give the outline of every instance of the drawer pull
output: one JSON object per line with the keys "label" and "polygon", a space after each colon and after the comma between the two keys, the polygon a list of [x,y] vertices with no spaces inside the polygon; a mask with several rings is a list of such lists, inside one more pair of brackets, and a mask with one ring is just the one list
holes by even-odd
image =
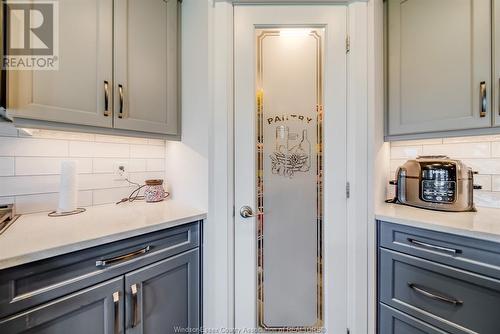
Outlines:
{"label": "drawer pull", "polygon": [[138,311],[138,285],[134,283],[131,287],[132,297],[132,321],[131,328],[135,328],[138,324],[138,320],[139,316]]}
{"label": "drawer pull", "polygon": [[438,293],[430,291],[426,288],[422,286],[412,283],[408,283],[408,285],[411,289],[420,294],[429,298],[458,306],[463,305],[463,301]]}
{"label": "drawer pull", "polygon": [[115,292],[113,293],[114,313],[114,333],[117,334],[120,332],[119,310],[119,305],[120,297],[119,292]]}
{"label": "drawer pull", "polygon": [[414,245],[431,249],[454,254],[458,254],[462,253],[462,251],[458,249],[456,249],[445,247],[434,245],[417,240],[411,238],[407,238],[408,242],[409,242]]}
{"label": "drawer pull", "polygon": [[100,260],[96,261],[96,266],[99,267],[104,267],[122,262],[127,261],[139,256],[143,255],[147,253],[151,250],[151,246],[146,246],[146,247],[130,253],[112,258],[108,259]]}

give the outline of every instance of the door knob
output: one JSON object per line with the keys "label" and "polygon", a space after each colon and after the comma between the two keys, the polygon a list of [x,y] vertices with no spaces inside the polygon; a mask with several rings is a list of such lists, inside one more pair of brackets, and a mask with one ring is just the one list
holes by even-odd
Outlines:
{"label": "door knob", "polygon": [[247,206],[242,206],[240,210],[240,216],[243,218],[249,218],[256,217],[264,214],[261,212],[254,213],[251,207]]}

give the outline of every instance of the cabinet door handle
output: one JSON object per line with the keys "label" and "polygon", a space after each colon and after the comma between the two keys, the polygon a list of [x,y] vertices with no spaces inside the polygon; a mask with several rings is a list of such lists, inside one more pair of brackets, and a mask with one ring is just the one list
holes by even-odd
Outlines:
{"label": "cabinet door handle", "polygon": [[498,110],[500,116],[500,77],[499,80],[499,93],[498,106]]}
{"label": "cabinet door handle", "polygon": [[119,84],[118,86],[119,98],[119,109],[118,118],[122,119],[123,117],[124,102],[123,85]]}
{"label": "cabinet door handle", "polygon": [[412,283],[408,283],[408,285],[411,289],[420,294],[429,298],[458,306],[463,305],[463,301],[456,299],[457,298],[447,296],[443,294],[434,292],[420,285],[419,285]]}
{"label": "cabinet door handle", "polygon": [[462,252],[461,250],[435,245],[424,242],[411,238],[407,238],[408,242],[417,246],[423,247],[436,250],[454,254],[454,255],[459,254]]}
{"label": "cabinet door handle", "polygon": [[139,322],[139,318],[138,301],[138,285],[134,283],[131,287],[132,297],[132,319],[131,328],[133,328],[137,326]]}
{"label": "cabinet door handle", "polygon": [[480,117],[486,117],[487,107],[487,95],[486,82],[484,81],[480,83]]}
{"label": "cabinet door handle", "polygon": [[114,313],[114,334],[118,334],[120,333],[120,329],[119,310],[119,306],[120,296],[119,292],[115,292],[113,293]]}
{"label": "cabinet door handle", "polygon": [[109,115],[109,85],[108,81],[104,81],[104,116],[108,117]]}
{"label": "cabinet door handle", "polygon": [[115,257],[107,259],[101,260],[96,261],[96,266],[99,267],[104,267],[118,263],[130,260],[136,257],[143,255],[147,253],[151,250],[151,246],[147,246],[143,248],[124,255],[122,255]]}

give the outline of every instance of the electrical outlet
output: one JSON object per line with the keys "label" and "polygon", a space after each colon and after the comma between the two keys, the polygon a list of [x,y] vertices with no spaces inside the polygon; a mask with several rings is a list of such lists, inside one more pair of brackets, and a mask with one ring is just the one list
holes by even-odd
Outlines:
{"label": "electrical outlet", "polygon": [[128,164],[124,162],[115,162],[114,165],[114,170],[115,180],[119,181],[124,180],[128,178]]}

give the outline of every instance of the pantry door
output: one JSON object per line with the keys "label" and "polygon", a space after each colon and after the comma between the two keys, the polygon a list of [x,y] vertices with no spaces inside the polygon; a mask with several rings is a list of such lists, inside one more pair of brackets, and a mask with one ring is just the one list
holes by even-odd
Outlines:
{"label": "pantry door", "polygon": [[346,274],[346,64],[346,6],[332,5],[236,5],[234,13],[235,37],[234,45],[235,125],[235,326],[240,329],[257,329],[274,332],[325,330],[333,334],[346,332],[347,289]]}

